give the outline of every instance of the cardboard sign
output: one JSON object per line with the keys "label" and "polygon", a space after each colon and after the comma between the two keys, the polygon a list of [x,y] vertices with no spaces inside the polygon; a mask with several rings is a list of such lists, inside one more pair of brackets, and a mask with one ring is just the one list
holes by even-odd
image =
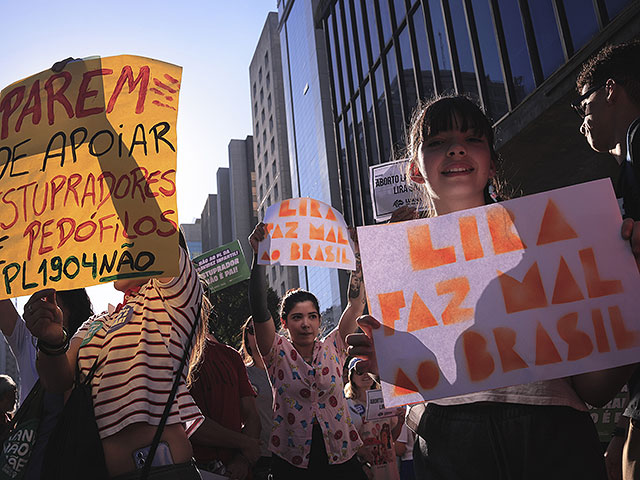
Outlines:
{"label": "cardboard sign", "polygon": [[0,95],[0,283],[0,299],[29,294],[46,287],[66,289],[88,286],[121,278],[176,275],[178,271],[176,185],[176,124],[181,75],[181,67],[141,57],[118,56],[70,62],[59,74],[48,70],[6,87]]}
{"label": "cardboard sign", "polygon": [[234,241],[209,251],[193,259],[197,271],[206,281],[211,292],[215,292],[250,278],[250,270],[243,254],[242,248],[238,240]]}
{"label": "cardboard sign", "polygon": [[413,192],[412,182],[407,178],[407,172],[409,161],[405,159],[371,166],[369,168],[370,190],[373,201],[373,210],[375,221],[380,222],[389,220],[393,211],[403,206],[417,207],[418,201]]}
{"label": "cardboard sign", "polygon": [[386,407],[560,377],[637,362],[640,357],[640,327],[637,314],[640,309],[640,276],[629,245],[619,234],[622,221],[610,181],[606,179],[432,218],[357,229],[371,314],[384,325],[373,333]]}
{"label": "cardboard sign", "polygon": [[378,420],[383,418],[394,417],[405,412],[405,407],[385,408],[382,390],[380,389],[372,389],[366,391],[366,402],[365,419],[368,421]]}
{"label": "cardboard sign", "polygon": [[259,244],[258,263],[265,265],[273,264],[307,266],[317,266],[350,270],[355,270],[355,257],[352,242],[345,221],[340,212],[325,203],[309,198],[294,198],[269,206],[262,221],[266,224],[267,238]]}

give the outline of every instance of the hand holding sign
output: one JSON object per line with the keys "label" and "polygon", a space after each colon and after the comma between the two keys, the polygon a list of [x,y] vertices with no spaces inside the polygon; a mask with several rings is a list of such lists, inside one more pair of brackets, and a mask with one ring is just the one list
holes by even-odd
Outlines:
{"label": "hand holding sign", "polygon": [[319,266],[353,270],[357,267],[353,244],[348,233],[348,228],[341,213],[324,203],[310,198],[294,198],[269,206],[264,219],[264,232],[259,233],[254,230],[252,245],[258,241],[258,263],[263,265],[278,264],[282,265]]}

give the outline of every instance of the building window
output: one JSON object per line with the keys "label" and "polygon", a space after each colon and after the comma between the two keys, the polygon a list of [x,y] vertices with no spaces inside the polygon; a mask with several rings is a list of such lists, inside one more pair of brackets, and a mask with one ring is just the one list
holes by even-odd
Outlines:
{"label": "building window", "polygon": [[257,143],[256,150],[256,156],[259,156],[260,154],[260,143]]}
{"label": "building window", "polygon": [[273,127],[273,118],[274,117],[270,116],[269,121],[269,132],[272,133]]}
{"label": "building window", "polygon": [[257,100],[254,104],[254,115],[257,115],[258,113],[258,107]]}
{"label": "building window", "polygon": [[265,82],[266,80],[266,88],[269,89],[270,87],[270,74],[271,73],[267,72]]}
{"label": "building window", "polygon": [[268,171],[265,176],[265,185],[267,189],[269,188],[270,184],[270,179]]}
{"label": "building window", "polygon": [[267,106],[270,111],[272,103],[271,94],[269,94],[267,100]]}
{"label": "building window", "polygon": [[264,164],[267,165],[268,163],[268,156],[267,152],[265,152],[264,157]]}
{"label": "building window", "polygon": [[258,81],[261,82],[262,82],[262,68],[259,68],[258,75]]}
{"label": "building window", "polygon": [[264,61],[265,68],[268,68],[269,54],[268,50],[265,54]]}
{"label": "building window", "polygon": [[261,112],[261,120],[264,124],[265,118],[265,112],[264,107]]}
{"label": "building window", "polygon": [[261,87],[260,94],[260,100],[261,104],[262,104],[264,97],[264,93],[262,88]]}
{"label": "building window", "polygon": [[253,86],[253,95],[255,99],[256,93],[256,84],[254,81]]}
{"label": "building window", "polygon": [[284,280],[281,284],[281,289],[280,287],[281,292],[281,296],[284,296],[286,292],[286,288]]}
{"label": "building window", "polygon": [[279,199],[279,193],[278,184],[276,183],[274,183],[274,188],[273,192],[274,196],[274,200],[276,203]]}
{"label": "building window", "polygon": [[[258,177],[261,177],[262,175],[262,164],[260,163],[258,163]],[[262,198],[262,194],[261,192],[261,196]]]}
{"label": "building window", "polygon": [[263,132],[262,139],[263,143],[266,143],[266,129],[264,129]]}
{"label": "building window", "polygon": [[260,185],[259,189],[260,193],[260,199],[262,199],[264,195],[264,192],[263,185]]}
{"label": "building window", "polygon": [[272,163],[272,174],[274,178],[277,176],[277,168],[275,158]]}
{"label": "building window", "polygon": [[274,153],[275,148],[275,144],[274,137],[272,137],[271,140],[270,145],[270,149],[271,153]]}

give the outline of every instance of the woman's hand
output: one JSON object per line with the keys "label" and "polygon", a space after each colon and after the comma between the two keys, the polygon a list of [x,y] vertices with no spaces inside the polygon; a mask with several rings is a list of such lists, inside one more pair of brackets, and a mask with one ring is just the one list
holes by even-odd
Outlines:
{"label": "woman's hand", "polygon": [[372,335],[372,330],[380,328],[381,324],[374,318],[368,315],[360,317],[357,321],[357,325],[365,332],[351,334],[346,337],[346,343],[349,345],[348,350],[349,355],[361,358],[363,361],[356,363],[356,371],[359,373],[369,372],[374,374],[378,374],[378,365]]}
{"label": "woman's hand", "polygon": [[56,291],[53,289],[45,289],[34,293],[25,305],[23,318],[32,335],[48,344],[55,345],[62,344],[64,340],[63,325],[63,314],[56,301]]}
{"label": "woman's hand", "polygon": [[266,238],[266,229],[264,223],[260,222],[256,226],[253,231],[248,238],[250,244],[254,252],[257,253],[259,248],[259,243]]}
{"label": "woman's hand", "polygon": [[418,213],[415,207],[402,206],[392,212],[391,217],[387,223],[392,223],[411,220],[415,219],[419,217]]}

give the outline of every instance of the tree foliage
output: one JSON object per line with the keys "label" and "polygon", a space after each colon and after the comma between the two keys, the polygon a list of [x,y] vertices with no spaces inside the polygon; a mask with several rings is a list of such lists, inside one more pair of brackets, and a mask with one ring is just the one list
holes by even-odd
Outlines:
{"label": "tree foliage", "polygon": [[[244,323],[251,313],[248,298],[248,291],[249,279],[241,282],[214,293],[209,292],[208,297],[212,304],[213,310],[209,320],[209,328],[219,341],[239,350],[241,342],[241,328]],[[269,287],[267,295],[268,307],[277,329],[279,328],[278,308],[280,299],[276,292]]]}

